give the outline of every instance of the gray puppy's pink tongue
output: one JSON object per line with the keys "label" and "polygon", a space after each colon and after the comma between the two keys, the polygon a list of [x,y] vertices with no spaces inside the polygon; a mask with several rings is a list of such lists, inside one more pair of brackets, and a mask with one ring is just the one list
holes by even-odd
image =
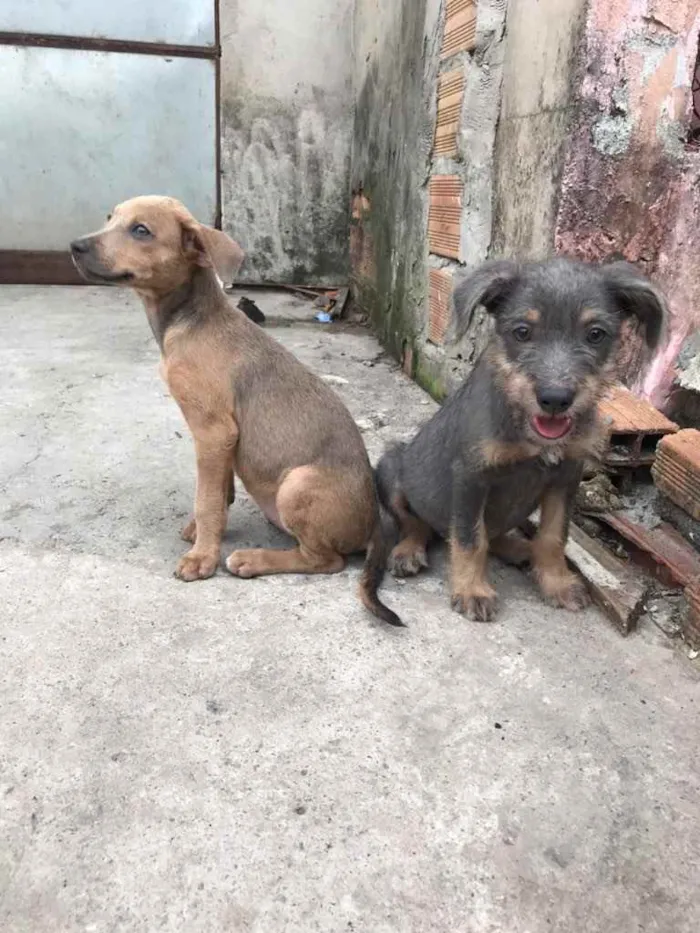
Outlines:
{"label": "gray puppy's pink tongue", "polygon": [[572,422],[571,418],[566,415],[548,416],[542,415],[538,415],[532,418],[533,425],[537,433],[544,438],[549,440],[553,440],[561,438],[570,430]]}

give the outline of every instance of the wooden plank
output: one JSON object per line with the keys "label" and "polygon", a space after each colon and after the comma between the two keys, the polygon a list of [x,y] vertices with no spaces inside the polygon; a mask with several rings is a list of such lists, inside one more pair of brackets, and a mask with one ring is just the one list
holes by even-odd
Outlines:
{"label": "wooden plank", "polygon": [[[572,522],[565,550],[566,558],[584,580],[594,603],[598,605],[623,635],[629,634],[636,626],[638,620],[644,610],[650,582],[636,567],[622,562],[606,548]],[[539,515],[535,514],[527,524],[536,529],[539,524]]]}
{"label": "wooden plank", "polygon": [[0,284],[72,285],[82,285],[87,284],[77,271],[68,252],[31,250],[0,250]]}
{"label": "wooden plank", "polygon": [[700,575],[700,556],[671,525],[662,523],[650,529],[632,521],[621,513],[605,513],[595,516],[608,525],[635,547],[651,557],[656,564],[667,571],[665,576],[676,585],[687,586]]}

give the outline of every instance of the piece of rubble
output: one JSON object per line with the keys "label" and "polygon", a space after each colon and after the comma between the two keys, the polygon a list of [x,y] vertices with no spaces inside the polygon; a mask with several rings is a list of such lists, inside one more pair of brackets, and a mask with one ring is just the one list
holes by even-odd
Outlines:
{"label": "piece of rubble", "polygon": [[656,460],[652,468],[652,476],[658,489],[672,501],[683,509],[696,520],[700,520],[700,431],[693,429],[685,429],[662,440],[659,445]]}
{"label": "piece of rubble", "polygon": [[613,483],[605,473],[599,472],[589,479],[581,482],[577,491],[576,506],[580,511],[593,514],[618,510],[622,507],[622,502]]}
{"label": "piece of rubble", "polygon": [[264,314],[260,308],[250,299],[242,295],[237,305],[237,308],[242,311],[252,321],[260,326],[264,326],[266,319]]}
{"label": "piece of rubble", "polygon": [[[605,613],[622,634],[626,635],[635,628],[638,620],[644,611],[646,599],[651,583],[637,568],[618,559],[602,544],[588,535],[574,523],[570,523],[568,540],[565,551],[566,558],[579,573],[584,580],[593,600]],[[539,517],[536,513],[527,524],[528,529],[538,527]]]}
{"label": "piece of rubble", "polygon": [[662,438],[677,431],[679,427],[646,401],[638,398],[623,386],[614,386],[599,405],[599,413],[609,432],[608,446],[603,456],[603,462],[609,468],[632,468],[653,464],[657,445]]}
{"label": "piece of rubble", "polygon": [[682,628],[681,618],[685,601],[681,592],[667,593],[649,598],[646,605],[646,611],[651,621],[669,637],[674,638],[681,634]]}

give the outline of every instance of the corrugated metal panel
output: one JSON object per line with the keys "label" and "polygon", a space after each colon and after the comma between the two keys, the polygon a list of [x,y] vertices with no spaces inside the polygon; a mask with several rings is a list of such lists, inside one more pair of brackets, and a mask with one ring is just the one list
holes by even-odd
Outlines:
{"label": "corrugated metal panel", "polygon": [[460,247],[461,203],[462,184],[459,176],[432,176],[429,182],[429,220],[428,227],[430,252],[450,258],[459,259]]}
{"label": "corrugated metal panel", "polygon": [[213,0],[120,0],[113,2],[106,0],[57,0],[46,2],[34,0],[0,0],[0,32],[7,32],[48,34],[187,45],[215,45],[215,6]]}
{"label": "corrugated metal panel", "polygon": [[94,228],[116,202],[141,193],[169,194],[181,199],[201,221],[213,224],[216,216],[216,114],[214,61],[81,51],[3,46],[0,50],[0,74],[4,91],[0,97],[0,196],[4,221],[0,228],[0,249],[64,250],[71,239]]}

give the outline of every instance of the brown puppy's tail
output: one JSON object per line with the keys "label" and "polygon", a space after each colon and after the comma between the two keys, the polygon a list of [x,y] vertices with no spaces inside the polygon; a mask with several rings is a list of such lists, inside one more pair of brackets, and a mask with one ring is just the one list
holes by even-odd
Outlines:
{"label": "brown puppy's tail", "polygon": [[374,615],[383,621],[393,626],[406,627],[400,617],[379,600],[377,592],[385,573],[388,548],[379,514],[366,552],[366,556],[359,587],[360,598],[367,609]]}

